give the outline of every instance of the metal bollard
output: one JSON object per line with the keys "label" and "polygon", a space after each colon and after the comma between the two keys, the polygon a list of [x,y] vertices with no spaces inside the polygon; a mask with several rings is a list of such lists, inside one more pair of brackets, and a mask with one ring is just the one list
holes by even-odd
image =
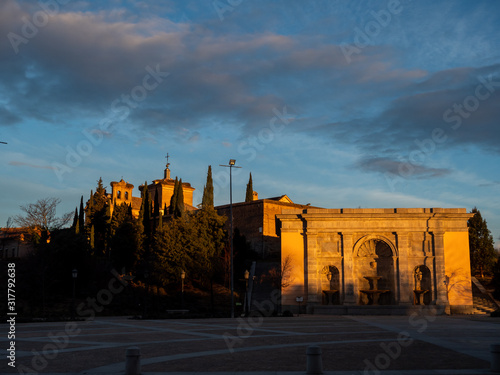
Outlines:
{"label": "metal bollard", "polygon": [[128,375],[140,375],[141,371],[140,360],[140,356],[141,356],[139,347],[129,347],[126,351],[126,357],[125,374]]}
{"label": "metal bollard", "polygon": [[490,348],[491,356],[491,371],[493,372],[500,373],[500,344],[492,344]]}
{"label": "metal bollard", "polygon": [[316,375],[323,374],[322,359],[322,349],[318,346],[309,346],[306,351],[307,355],[307,375]]}

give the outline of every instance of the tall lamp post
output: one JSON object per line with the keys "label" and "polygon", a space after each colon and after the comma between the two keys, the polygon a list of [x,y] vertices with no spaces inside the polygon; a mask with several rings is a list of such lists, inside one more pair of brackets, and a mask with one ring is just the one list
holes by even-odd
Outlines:
{"label": "tall lamp post", "polygon": [[72,272],[73,287],[72,290],[72,297],[71,316],[71,320],[75,321],[75,286],[78,273],[77,269],[73,269]]}
{"label": "tall lamp post", "polygon": [[230,159],[228,165],[219,165],[221,166],[230,168],[230,278],[231,300],[231,318],[234,318],[234,277],[233,256],[233,224],[232,201],[232,168],[242,168],[235,165],[236,159]]}
{"label": "tall lamp post", "polygon": [[244,274],[245,283],[246,283],[244,307],[245,311],[245,316],[247,316],[249,311],[249,298],[248,293],[249,281],[249,277],[250,273],[247,269]]}
{"label": "tall lamp post", "polygon": [[184,282],[186,274],[184,270],[182,270],[181,273],[181,308],[184,309]]}

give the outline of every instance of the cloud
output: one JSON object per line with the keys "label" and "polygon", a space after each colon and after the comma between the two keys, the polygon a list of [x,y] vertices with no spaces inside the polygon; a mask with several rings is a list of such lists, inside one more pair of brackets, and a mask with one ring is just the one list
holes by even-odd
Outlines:
{"label": "cloud", "polygon": [[22,162],[16,161],[11,161],[7,164],[14,166],[23,166],[38,169],[45,169],[54,170],[55,168],[51,166],[47,166],[37,165],[29,163]]}
{"label": "cloud", "polygon": [[389,173],[393,175],[397,175],[409,179],[424,179],[442,177],[450,174],[453,171],[443,168],[433,168],[420,165],[414,165],[406,162],[396,161],[392,159],[384,157],[367,157],[357,161],[354,166],[359,169],[366,172],[375,172],[384,174]]}
{"label": "cloud", "polygon": [[[192,136],[213,121],[241,131],[241,137],[252,136],[268,125],[275,108],[292,107],[297,117],[288,131],[305,131],[320,138],[329,137],[340,142],[350,142],[365,154],[376,153],[390,161],[406,155],[418,147],[415,142],[428,139],[436,128],[443,129],[447,141],[438,146],[444,148],[471,143],[498,152],[500,134],[496,129],[500,109],[496,104],[500,98],[500,88],[490,93],[488,100],[481,100],[477,109],[457,119],[454,106],[467,104],[467,97],[474,96],[479,77],[487,78],[500,72],[500,65],[477,67],[465,66],[431,71],[404,64],[404,51],[397,50],[402,41],[390,46],[377,37],[348,63],[339,46],[352,34],[352,24],[344,23],[343,16],[360,12],[359,7],[311,6],[301,13],[298,1],[285,6],[284,15],[291,20],[297,16],[309,23],[334,19],[338,22],[328,34],[327,23],[321,25],[322,32],[294,34],[281,23],[264,28],[250,27],[249,13],[256,17],[251,22],[272,23],[270,12],[259,16],[262,9],[271,12],[284,7],[262,3],[238,6],[226,21],[220,22],[214,10],[197,23],[186,22],[175,15],[178,5],[170,2],[160,11],[169,16],[138,15],[128,9],[89,11],[85,5],[63,7],[16,55],[5,38],[0,44],[0,51],[5,58],[0,63],[0,92],[7,93],[9,106],[0,111],[0,118],[13,125],[29,118],[59,126],[75,126],[74,119],[91,115],[98,119],[115,110],[117,101],[121,105],[142,85],[150,67],[159,66],[160,70],[171,74],[153,90],[147,92],[147,97],[129,106],[130,114],[120,122],[120,129],[135,128],[134,136],[141,137],[139,133],[170,132],[187,127]],[[21,30],[24,17],[29,19],[38,8],[6,3],[0,6],[0,34]],[[444,171],[422,166],[417,169],[416,176],[437,176]],[[383,167],[372,163],[372,167],[389,170],[399,167],[386,162]],[[394,18],[391,28],[402,28],[400,21]],[[198,11],[206,11],[208,6],[193,6]],[[451,114],[444,120],[444,114],[450,110]],[[229,26],[234,27],[231,33],[226,32]],[[192,10],[182,9],[193,16]],[[407,17],[413,16],[409,7]]]}
{"label": "cloud", "polygon": [[6,108],[0,106],[0,126],[4,126],[13,125],[20,122],[20,117],[15,114],[14,114]]}

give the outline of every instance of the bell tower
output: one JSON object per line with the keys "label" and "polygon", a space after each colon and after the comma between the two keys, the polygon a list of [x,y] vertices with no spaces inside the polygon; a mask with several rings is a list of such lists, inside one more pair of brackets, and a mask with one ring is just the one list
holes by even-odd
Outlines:
{"label": "bell tower", "polygon": [[[165,206],[170,206],[170,200],[174,192],[175,180],[171,178],[171,172],[169,167],[170,165],[169,161],[170,155],[167,153],[166,157],[167,161],[166,166],[164,170],[164,178],[155,180],[150,184],[147,187],[152,200],[155,201],[156,194],[158,194],[158,202],[160,206],[159,208],[162,213]],[[195,189],[189,183],[183,182],[182,186],[184,198],[184,204],[193,207],[193,193]],[[144,185],[138,186],[142,196]]]}
{"label": "bell tower", "polygon": [[169,165],[170,165],[169,160],[169,156],[168,152],[166,156],[167,162],[166,167],[164,171],[164,179],[168,180],[172,179],[170,177],[170,172]]}

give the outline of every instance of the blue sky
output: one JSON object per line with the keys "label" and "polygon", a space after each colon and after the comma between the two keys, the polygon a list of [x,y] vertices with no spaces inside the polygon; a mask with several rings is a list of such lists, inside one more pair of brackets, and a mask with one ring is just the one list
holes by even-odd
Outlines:
{"label": "blue sky", "polygon": [[260,198],[287,194],[294,202],[329,207],[479,207],[499,245],[500,229],[499,175],[500,147],[500,3],[496,1],[276,1],[246,0],[190,1],[72,1],[68,0],[18,1],[3,0],[0,5],[0,140],[9,143],[0,147],[1,168],[0,223],[4,226],[8,217],[20,213],[19,206],[46,197],[61,197],[60,213],[75,210],[81,195],[87,197],[101,176],[106,186],[122,178],[136,185],[162,177],[167,151],[171,156],[171,171],[196,188],[194,203],[200,203],[208,165],[212,165],[216,187],[216,204],[228,203],[228,171],[220,166],[233,157],[242,168],[234,174],[234,201],[243,200],[249,172]]}

